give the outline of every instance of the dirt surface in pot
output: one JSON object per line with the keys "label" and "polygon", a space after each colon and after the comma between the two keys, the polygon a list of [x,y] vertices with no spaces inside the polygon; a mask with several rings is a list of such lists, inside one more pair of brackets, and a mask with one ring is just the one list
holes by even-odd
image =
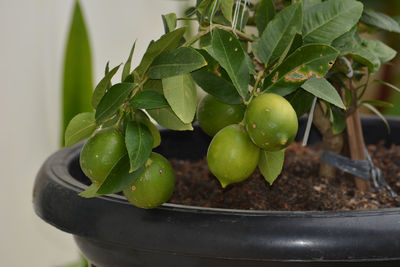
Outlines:
{"label": "dirt surface in pot", "polygon": [[[383,190],[377,193],[369,192],[361,192],[356,189],[354,179],[338,170],[336,178],[319,177],[319,158],[322,152],[320,144],[309,147],[304,147],[294,142],[287,150],[283,172],[271,187],[265,180],[258,170],[247,180],[237,184],[232,184],[223,190],[216,178],[209,172],[205,159],[195,162],[171,159],[177,179],[174,193],[169,202],[179,204],[208,207],[255,210],[272,210],[289,211],[300,210],[304,211],[309,210],[323,211],[330,210],[361,210],[400,207],[400,197],[392,198]],[[385,179],[395,192],[400,195],[400,146],[393,146],[386,148],[383,143],[367,146],[376,166],[382,170]]]}

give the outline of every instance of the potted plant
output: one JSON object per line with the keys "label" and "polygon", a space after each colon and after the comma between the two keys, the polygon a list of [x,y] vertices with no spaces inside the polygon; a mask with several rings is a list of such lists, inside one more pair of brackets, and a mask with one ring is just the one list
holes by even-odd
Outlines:
{"label": "potted plant", "polygon": [[[375,27],[400,33],[400,26],[386,15],[367,9],[357,0],[297,1],[290,3],[262,0],[255,4],[239,0],[204,0],[187,10],[184,19],[172,14],[162,16],[166,32],[159,40],[151,42],[139,65],[132,71],[130,67],[135,45],[122,69],[121,82],[112,85],[111,80],[121,66],[106,69],[106,73],[93,92],[92,105],[96,112],[81,113],[70,121],[65,136],[66,148],[52,155],[44,164],[37,177],[34,192],[34,203],[37,214],[47,222],[73,235],[84,255],[96,266],[249,266],[323,265],[374,264],[398,265],[400,258],[399,227],[400,213],[398,209],[388,209],[364,211],[301,211],[285,212],[208,208],[166,203],[174,191],[175,174],[167,158],[198,159],[206,156],[209,169],[224,188],[247,179],[258,167],[265,180],[272,184],[281,173],[286,149],[296,137],[299,124],[305,131],[304,143],[317,141],[316,129],[311,128],[312,121],[321,135],[324,149],[332,152],[325,155],[326,161],[367,166],[368,176],[377,188],[384,187],[394,195],[394,191],[385,183],[366,152],[358,107],[363,104],[377,113],[392,130],[391,135],[384,131],[374,131],[380,124],[376,118],[366,118],[363,125],[367,141],[385,139],[396,144],[400,127],[398,119],[386,120],[374,106],[389,106],[386,102],[361,100],[370,82],[370,75],[376,72],[382,64],[394,58],[397,52],[376,39],[365,39],[359,34]],[[186,27],[176,28],[178,20],[198,20],[199,32],[191,37],[184,37]],[[320,164],[321,177],[335,176],[335,169],[328,164]],[[357,190],[370,190],[369,182],[356,177]],[[208,93],[197,106],[196,84]],[[343,147],[347,147],[352,160],[336,155],[343,152]],[[149,117],[168,130],[160,131]],[[202,130],[191,126],[196,117]],[[308,119],[297,120],[304,113],[309,113]],[[366,170],[357,172],[351,173],[364,175]]]}

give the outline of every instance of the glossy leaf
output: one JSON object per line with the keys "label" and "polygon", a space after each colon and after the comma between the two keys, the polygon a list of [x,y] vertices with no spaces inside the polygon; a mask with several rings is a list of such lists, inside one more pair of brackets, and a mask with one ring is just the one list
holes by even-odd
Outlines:
{"label": "glossy leaf", "polygon": [[175,30],[164,35],[158,40],[150,44],[144,55],[140,64],[135,70],[137,74],[141,77],[145,74],[155,58],[159,55],[164,51],[168,51],[176,48],[183,36],[187,28],[183,27]]}
{"label": "glossy leaf", "polygon": [[283,96],[287,95],[293,92],[309,79],[313,77],[320,78],[324,77],[327,72],[333,65],[339,53],[337,50],[329,46],[318,44],[311,44],[301,47],[285,59],[283,63],[267,76],[264,81],[263,90],[279,94]]}
{"label": "glossy leaf", "polygon": [[205,60],[202,55],[192,48],[186,47],[181,47],[170,51],[166,51],[162,53],[156,58],[154,60],[148,71],[148,76],[152,79],[159,79],[166,78],[183,74],[189,73],[202,67],[207,64]]}
{"label": "glossy leaf", "polygon": [[222,0],[220,6],[221,11],[223,15],[228,21],[232,23],[232,16],[234,4],[234,0]]}
{"label": "glossy leaf", "polygon": [[303,37],[304,43],[331,43],[332,41],[348,31],[358,22],[362,14],[363,8],[363,4],[354,0],[329,0],[313,6],[313,7],[305,10],[303,26]]}
{"label": "glossy leaf", "polygon": [[311,78],[305,82],[302,86],[302,88],[315,96],[328,102],[340,108],[345,109],[345,107],[340,96],[335,88],[324,78]]}
{"label": "glossy leaf", "polygon": [[64,61],[62,103],[62,134],[61,143],[64,143],[64,133],[69,122],[77,113],[93,111],[90,103],[93,87],[92,61],[90,43],[85,21],[79,2],[80,1],[75,1],[75,5],[66,45]]}
{"label": "glossy leaf", "polygon": [[203,90],[212,95],[222,102],[229,104],[238,104],[242,103],[242,99],[238,93],[236,89],[231,82],[226,80],[223,78],[212,72],[207,71],[203,69],[198,70],[191,73],[194,80]]}
{"label": "glossy leaf", "polygon": [[106,178],[97,190],[97,194],[103,195],[106,194],[112,194],[120,192],[129,186],[131,186],[138,177],[139,177],[143,170],[143,166],[139,168],[134,172],[130,172],[130,164],[128,155],[123,156],[112,169]]}
{"label": "glossy leaf", "polygon": [[149,79],[143,86],[143,90],[149,90],[158,92],[162,94],[163,94],[162,80],[160,79]]}
{"label": "glossy leaf", "polygon": [[258,166],[260,171],[267,182],[271,185],[272,185],[281,172],[283,167],[285,150],[282,150],[274,152],[269,152],[261,149],[260,154],[259,162]]}
{"label": "glossy leaf", "polygon": [[286,97],[286,98],[290,103],[295,111],[297,115],[297,117],[300,117],[310,111],[314,98],[314,96],[310,93],[300,88],[291,94]]}
{"label": "glossy leaf", "polygon": [[171,108],[167,107],[168,108],[155,109],[147,110],[147,111],[152,118],[160,125],[166,128],[173,130],[181,131],[188,130],[193,130],[191,123],[185,123],[180,120],[172,110]]}
{"label": "glossy leaf", "polygon": [[132,47],[128,58],[123,68],[121,80],[121,82],[124,82],[130,74],[131,70],[132,57],[135,49],[136,43],[136,41],[135,41]]}
{"label": "glossy leaf", "polygon": [[130,173],[142,167],[150,155],[152,151],[153,143],[153,137],[149,129],[143,124],[136,122],[129,122],[126,129],[125,136],[125,142],[129,157],[130,167],[129,171]]}
{"label": "glossy leaf", "polygon": [[91,198],[99,196],[100,194],[97,193],[98,187],[99,189],[98,185],[94,184],[91,184],[87,189],[80,193],[78,195],[85,198]]}
{"label": "glossy leaf", "polygon": [[133,108],[146,109],[150,109],[168,107],[169,105],[163,94],[156,91],[150,90],[147,90],[139,92],[132,98],[130,103]]}
{"label": "glossy leaf", "polygon": [[392,32],[400,33],[400,26],[398,22],[389,16],[385,14],[375,11],[371,9],[365,9],[360,20],[361,22],[387,31]]}
{"label": "glossy leaf", "polygon": [[132,91],[136,84],[130,83],[120,83],[111,87],[104,96],[101,100],[96,110],[95,116],[97,124],[100,124],[108,118],[114,115],[125,101]]}
{"label": "glossy leaf", "polygon": [[197,91],[194,83],[190,74],[185,74],[162,79],[163,89],[164,95],[169,104],[171,108],[181,121],[185,123],[191,123],[193,120],[196,112],[197,102]]}
{"label": "glossy leaf", "polygon": [[339,134],[343,132],[345,130],[346,126],[346,119],[345,115],[343,111],[339,109],[334,106],[329,106],[330,118],[330,120],[332,124],[332,130],[334,135]]}
{"label": "glossy leaf", "polygon": [[256,14],[256,25],[260,36],[263,33],[268,24],[274,17],[276,12],[275,13],[275,8],[273,0],[261,0],[258,5],[257,7]]}
{"label": "glossy leaf", "polygon": [[177,20],[176,15],[175,13],[168,13],[170,14],[162,15],[163,25],[164,23],[164,29],[165,33],[168,33],[172,31],[176,28],[177,24]]}
{"label": "glossy leaf", "polygon": [[261,36],[258,47],[258,56],[265,64],[269,64],[281,57],[283,53],[287,50],[292,43],[296,34],[297,33],[301,33],[302,27],[302,7],[301,3],[297,3],[290,6],[284,9],[276,15],[274,19],[269,23],[264,31]]}
{"label": "glossy leaf", "polygon": [[387,128],[387,129],[390,134],[390,126],[387,120],[380,111],[375,108],[375,107],[368,103],[362,103],[362,105],[369,109],[377,115],[384,123]]}
{"label": "glossy leaf", "polygon": [[93,93],[92,99],[91,101],[92,107],[96,109],[101,100],[105,94],[107,89],[109,89],[108,86],[110,84],[111,80],[118,70],[120,66],[121,65],[119,65],[115,67],[105,75],[105,76],[97,85]]}
{"label": "glossy leaf", "polygon": [[249,74],[249,69],[246,58],[245,53],[239,41],[232,33],[216,28],[213,32],[212,41],[212,45],[211,49],[207,48],[207,50],[213,58],[217,60],[221,66],[225,69],[231,79],[233,84],[241,97],[246,98],[248,94]]}
{"label": "glossy leaf", "polygon": [[206,12],[209,8],[210,4],[211,4],[212,0],[202,0],[198,6],[197,7],[197,11],[203,16],[204,16]]}
{"label": "glossy leaf", "polygon": [[161,138],[160,133],[157,127],[151,122],[149,118],[143,111],[139,110],[135,110],[134,119],[137,122],[144,124],[150,131],[153,137],[153,148],[157,147],[159,146],[161,142]]}
{"label": "glossy leaf", "polygon": [[69,123],[66,129],[65,136],[65,146],[70,147],[78,142],[87,138],[91,136],[97,127],[94,116],[94,112],[84,112],[86,113],[81,113],[75,116]]}

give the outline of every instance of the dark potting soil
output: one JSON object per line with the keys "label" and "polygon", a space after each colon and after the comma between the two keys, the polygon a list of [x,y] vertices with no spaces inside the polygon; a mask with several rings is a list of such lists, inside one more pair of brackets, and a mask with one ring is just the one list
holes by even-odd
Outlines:
{"label": "dark potting soil", "polygon": [[[362,192],[357,189],[353,178],[340,171],[337,172],[336,178],[319,177],[319,158],[322,152],[320,144],[309,147],[303,147],[296,142],[287,148],[283,171],[271,187],[265,180],[257,169],[249,179],[243,182],[230,185],[223,190],[218,181],[210,172],[204,159],[197,162],[178,160],[171,160],[176,176],[176,185],[174,193],[169,202],[172,203],[206,207],[225,208],[236,209],[290,211],[299,210],[303,211],[312,210],[320,211],[331,210],[361,210],[400,207],[400,197],[392,198],[386,191],[382,190],[376,193],[370,192]],[[381,169],[385,179],[395,192],[400,195],[400,146],[391,145],[390,149],[381,144],[367,146],[375,165]]]}

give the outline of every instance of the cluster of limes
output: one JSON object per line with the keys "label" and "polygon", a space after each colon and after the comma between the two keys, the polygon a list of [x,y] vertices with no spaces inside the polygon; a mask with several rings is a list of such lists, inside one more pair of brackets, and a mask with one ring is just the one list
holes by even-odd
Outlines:
{"label": "cluster of limes", "polygon": [[229,184],[243,181],[249,177],[257,167],[261,150],[270,151],[278,151],[287,147],[294,139],[297,133],[298,127],[298,122],[296,113],[290,103],[284,98],[276,94],[270,93],[265,93],[254,98],[246,108],[244,105],[233,105],[222,103],[214,97],[210,95],[206,95],[199,104],[197,115],[200,126],[207,134],[213,136],[213,138],[208,149],[207,158],[207,162],[210,170],[218,179],[224,188]]}

